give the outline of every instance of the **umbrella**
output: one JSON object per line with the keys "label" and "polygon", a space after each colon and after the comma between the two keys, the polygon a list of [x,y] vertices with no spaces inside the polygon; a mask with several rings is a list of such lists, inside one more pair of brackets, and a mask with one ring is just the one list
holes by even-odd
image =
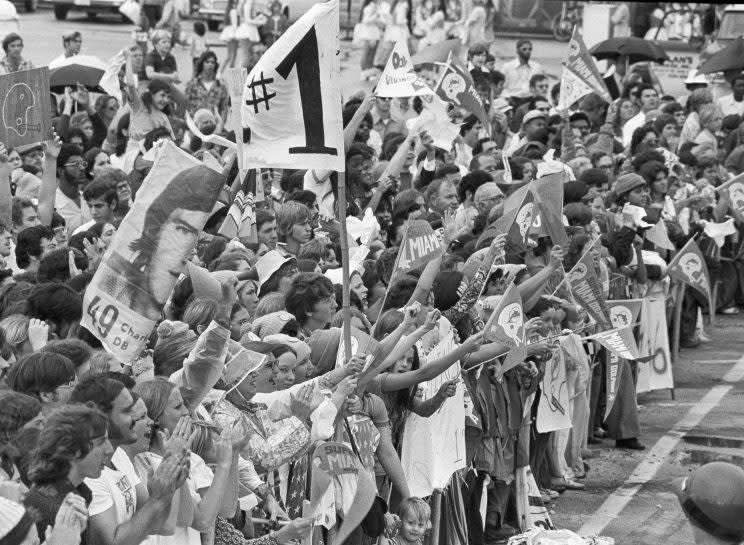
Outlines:
{"label": "umbrella", "polygon": [[635,37],[620,37],[618,38],[611,38],[598,43],[591,48],[589,52],[598,60],[615,59],[615,60],[621,56],[626,56],[631,64],[636,62],[647,61],[651,61],[661,63],[669,59],[664,49],[652,42]]}
{"label": "umbrella", "polygon": [[106,64],[95,56],[77,55],[65,59],[55,64],[50,69],[50,87],[53,92],[64,93],[64,88],[70,86],[74,88],[78,82],[91,91],[104,92],[99,83],[105,72],[106,68]]}
{"label": "umbrella", "polygon": [[740,35],[737,39],[724,48],[712,55],[700,65],[697,72],[703,74],[712,73],[730,70],[739,70],[744,68],[744,38]]}
{"label": "umbrella", "polygon": [[460,50],[462,46],[461,40],[457,39],[452,39],[429,46],[423,49],[413,56],[412,61],[414,65],[440,63],[445,63],[450,53],[455,57],[459,56]]}

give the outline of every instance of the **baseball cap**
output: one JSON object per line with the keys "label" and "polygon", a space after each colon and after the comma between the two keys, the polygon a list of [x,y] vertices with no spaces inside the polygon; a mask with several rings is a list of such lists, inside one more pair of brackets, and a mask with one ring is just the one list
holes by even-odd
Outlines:
{"label": "baseball cap", "polygon": [[492,108],[496,109],[502,112],[505,112],[513,108],[506,99],[502,98],[495,98],[492,103]]}
{"label": "baseball cap", "polygon": [[522,123],[523,126],[535,119],[541,118],[547,120],[547,115],[543,112],[539,110],[532,110],[527,112],[524,117]]}

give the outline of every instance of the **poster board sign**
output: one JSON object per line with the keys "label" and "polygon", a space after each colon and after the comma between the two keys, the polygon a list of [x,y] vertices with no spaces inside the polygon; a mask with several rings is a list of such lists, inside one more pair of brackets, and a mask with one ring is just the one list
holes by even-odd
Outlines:
{"label": "poster board sign", "polygon": [[[435,489],[443,489],[454,472],[465,467],[465,429],[464,384],[458,381],[455,396],[447,399],[435,414],[427,419],[412,413],[407,419],[403,436],[401,461],[411,495],[419,497],[430,496]],[[460,373],[460,364],[456,362],[442,374],[429,381],[422,383],[424,401],[435,395],[444,382],[455,379]],[[421,366],[442,357],[456,348],[452,327],[427,356]]]}
{"label": "poster board sign", "polygon": [[571,428],[571,420],[565,362],[562,350],[555,350],[552,357],[546,362],[545,373],[541,386],[541,396],[538,407],[536,426],[538,432],[543,433],[564,429]]}
{"label": "poster board sign", "polygon": [[7,148],[36,143],[52,138],[52,119],[51,106],[49,98],[49,72],[48,67],[43,67],[0,75],[0,95],[2,99],[2,123],[0,123],[0,139]]}

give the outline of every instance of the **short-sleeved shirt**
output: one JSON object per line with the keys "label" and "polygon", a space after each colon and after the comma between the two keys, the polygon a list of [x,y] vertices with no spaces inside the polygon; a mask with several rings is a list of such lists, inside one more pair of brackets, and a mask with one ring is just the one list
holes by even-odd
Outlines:
{"label": "short-sleeved shirt", "polygon": [[[390,427],[390,423],[385,405],[379,396],[369,393],[363,396],[361,412],[346,417],[362,462],[366,469],[373,473],[375,466],[375,454],[380,442],[380,429]],[[341,441],[349,443],[348,434],[345,426],[341,426]]]}
{"label": "short-sleeved shirt", "polygon": [[153,50],[146,55],[144,63],[145,66],[152,66],[155,72],[170,74],[177,72],[177,66],[176,61],[173,55],[169,53],[163,58],[158,52]]}
{"label": "short-sleeved shirt", "polygon": [[121,448],[117,448],[112,458],[112,468],[108,467],[104,468],[99,479],[85,479],[85,483],[92,492],[92,500],[89,506],[89,516],[93,517],[103,513],[114,506],[118,526],[133,518],[137,508],[137,499],[136,488],[141,482],[131,462],[126,454]]}

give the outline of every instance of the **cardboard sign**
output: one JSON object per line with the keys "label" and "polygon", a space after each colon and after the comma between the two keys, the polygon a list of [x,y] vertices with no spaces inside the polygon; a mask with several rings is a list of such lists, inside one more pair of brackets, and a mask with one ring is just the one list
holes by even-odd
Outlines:
{"label": "cardboard sign", "polygon": [[207,219],[208,219],[226,178],[178,148],[170,141],[165,141],[156,161],[143,183],[137,199],[121,224],[85,293],[83,317],[80,324],[93,333],[107,349],[125,363],[135,360],[148,341],[150,333],[162,316],[162,311]]}
{"label": "cardboard sign", "polygon": [[571,420],[565,362],[562,350],[555,350],[551,358],[546,362],[545,373],[541,386],[541,397],[538,407],[536,426],[538,432],[544,433],[572,427]]}
{"label": "cardboard sign", "polygon": [[52,137],[52,119],[50,99],[49,74],[48,66],[34,69],[15,72],[0,76],[0,95],[2,99],[2,122],[0,126],[0,139],[7,148],[44,141]]}

